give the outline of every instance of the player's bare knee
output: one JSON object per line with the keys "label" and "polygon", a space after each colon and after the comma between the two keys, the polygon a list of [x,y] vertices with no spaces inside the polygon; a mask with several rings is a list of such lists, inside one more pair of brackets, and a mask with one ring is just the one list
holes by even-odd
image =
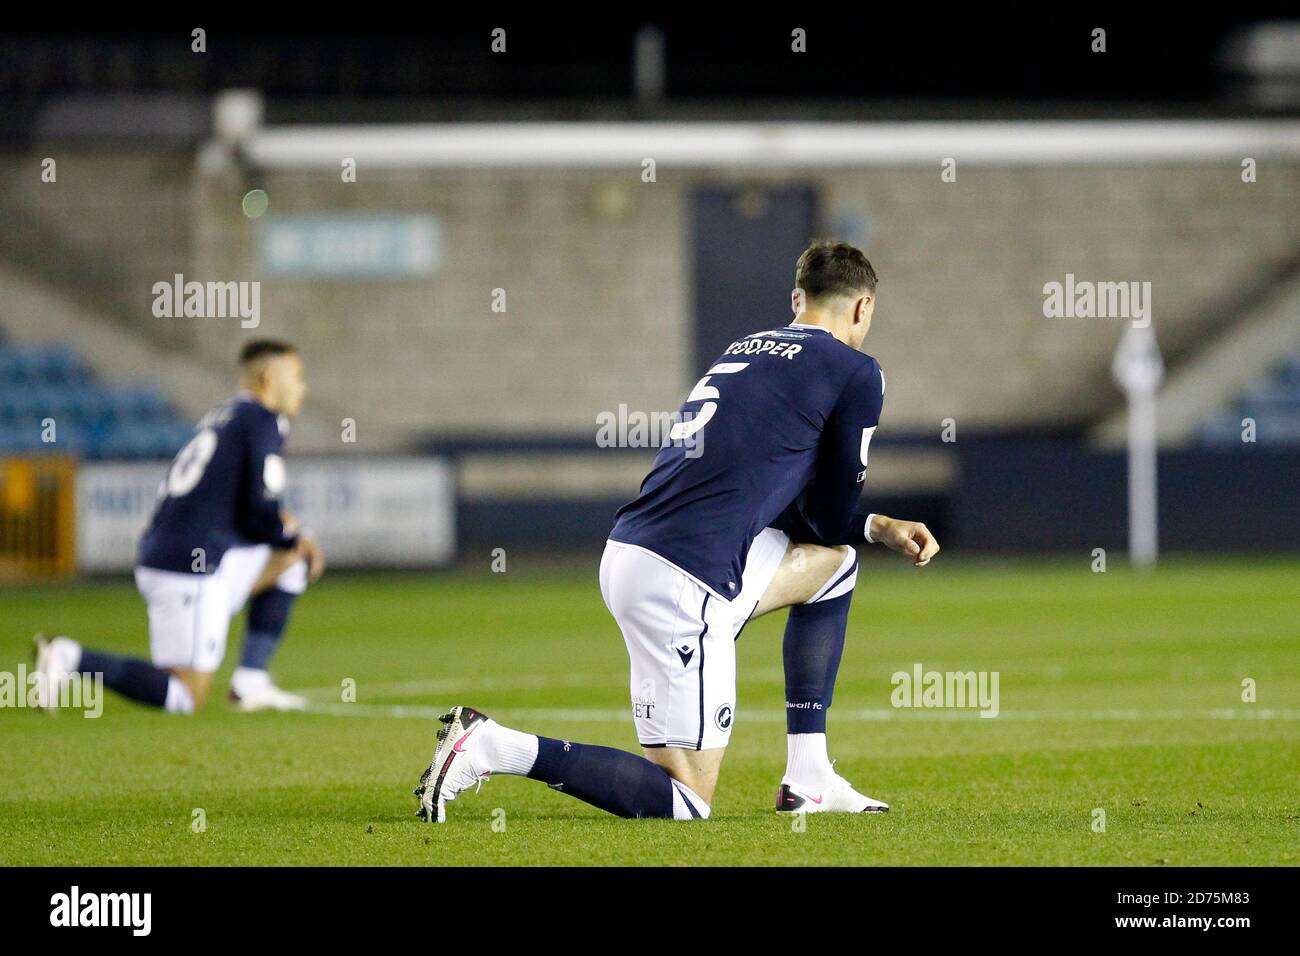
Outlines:
{"label": "player's bare knee", "polygon": [[167,708],[181,712],[186,712],[199,708],[205,701],[210,691],[212,680],[212,674],[204,672],[178,668],[171,671],[172,675],[181,683],[188,694],[189,700]]}
{"label": "player's bare knee", "polygon": [[792,544],[788,559],[788,572],[785,578],[790,582],[787,593],[788,604],[810,603],[823,599],[826,593],[856,567],[856,553],[852,547],[846,545],[828,546],[808,544]]}
{"label": "player's bare knee", "polygon": [[279,578],[301,560],[296,550],[287,549],[272,550],[263,569],[250,592],[251,595],[256,595],[276,585]]}
{"label": "player's bare knee", "polygon": [[675,780],[687,786],[707,802],[711,803],[718,779],[718,770],[700,770],[693,772],[679,770],[677,772],[669,771],[669,775]]}
{"label": "player's bare knee", "polygon": [[856,584],[858,561],[856,550],[847,544],[833,547],[819,548],[822,553],[824,574],[820,575],[820,583],[816,588],[802,603],[811,604],[840,597],[852,591]]}
{"label": "player's bare knee", "polygon": [[667,747],[663,748],[645,748],[644,753],[647,758],[664,769],[675,782],[686,788],[687,793],[676,792],[675,803],[681,804],[687,810],[693,809],[704,817],[708,816],[719,774],[724,748],[700,751]]}
{"label": "player's bare knee", "polygon": [[803,546],[815,549],[815,577],[819,576],[823,584],[830,580],[835,574],[841,570],[847,559],[857,557],[854,551],[849,545],[837,545],[835,546]]}

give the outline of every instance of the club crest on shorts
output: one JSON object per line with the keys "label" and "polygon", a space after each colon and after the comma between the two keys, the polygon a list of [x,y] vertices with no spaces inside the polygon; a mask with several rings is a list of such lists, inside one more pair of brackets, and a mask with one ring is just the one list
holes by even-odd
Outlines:
{"label": "club crest on shorts", "polygon": [[724,731],[729,729],[733,720],[733,707],[729,704],[721,704],[715,713],[715,723],[718,729]]}

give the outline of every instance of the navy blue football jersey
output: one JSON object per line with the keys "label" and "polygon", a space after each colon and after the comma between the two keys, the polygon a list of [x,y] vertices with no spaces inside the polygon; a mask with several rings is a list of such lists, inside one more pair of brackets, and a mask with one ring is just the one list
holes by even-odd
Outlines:
{"label": "navy blue football jersey", "polygon": [[[286,477],[281,451],[284,442],[277,415],[243,392],[205,415],[196,426],[194,436],[176,456],[159,490],[158,503],[140,543],[138,563],[146,567],[177,572],[208,573],[215,571],[227,548],[253,543],[266,543],[277,549],[294,547],[297,536],[288,534],[281,518],[281,503]],[[196,561],[195,549],[202,549],[202,561]]]}
{"label": "navy blue football jersey", "polygon": [[818,326],[794,324],[753,334],[730,345],[696,385],[677,414],[669,442],[660,450],[637,498],[620,509],[610,539],[646,548],[682,568],[729,601],[740,592],[745,556],[754,537],[767,526],[799,528],[798,540],[823,544],[865,542],[865,514],[856,511],[865,478],[868,445],[879,421],[885,385],[877,360],[846,345]]}

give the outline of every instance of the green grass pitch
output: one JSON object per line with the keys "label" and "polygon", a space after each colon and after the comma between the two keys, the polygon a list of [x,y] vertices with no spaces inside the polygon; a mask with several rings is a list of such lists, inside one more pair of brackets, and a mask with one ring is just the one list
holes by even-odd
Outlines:
{"label": "green grass pitch", "polygon": [[[108,696],[101,718],[0,709],[0,865],[200,864],[704,864],[1060,864],[1115,865],[1297,864],[1300,858],[1300,561],[1167,561],[1151,576],[1079,562],[973,561],[946,554],[924,572],[875,557],[863,563],[829,731],[837,768],[865,792],[893,804],[889,815],[778,817],[771,805],[785,757],[780,651],[783,612],[751,624],[739,641],[739,711],[710,822],[622,821],[531,781],[499,776],[451,804],[446,826],[420,824],[410,792],[431,757],[438,709],[463,701],[523,730],[633,749],[624,647],[599,597],[594,558],[576,567],[512,557],[509,573],[329,576],[300,602],[274,671],[282,686],[309,689],[320,713],[240,715],[224,703],[226,667],[204,711],[192,718],[167,717]],[[127,580],[0,590],[0,670],[17,671],[36,629],[52,629],[113,650],[145,652],[144,607]],[[891,675],[918,663],[927,670],[999,672],[1000,714],[891,708]],[[340,700],[344,680],[356,681],[356,703]],[[1243,680],[1255,681],[1257,701],[1242,702]]]}

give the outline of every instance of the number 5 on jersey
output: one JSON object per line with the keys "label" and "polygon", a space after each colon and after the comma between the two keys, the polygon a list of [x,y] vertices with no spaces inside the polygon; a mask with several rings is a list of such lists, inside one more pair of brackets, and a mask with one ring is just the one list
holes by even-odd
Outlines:
{"label": "number 5 on jersey", "polygon": [[682,421],[674,424],[669,434],[670,440],[685,440],[699,432],[712,418],[716,413],[720,396],[718,388],[709,384],[711,376],[735,373],[747,367],[749,363],[719,363],[710,368],[707,374],[698,381],[686,399],[686,404],[699,401],[705,402],[697,414],[688,421]]}

